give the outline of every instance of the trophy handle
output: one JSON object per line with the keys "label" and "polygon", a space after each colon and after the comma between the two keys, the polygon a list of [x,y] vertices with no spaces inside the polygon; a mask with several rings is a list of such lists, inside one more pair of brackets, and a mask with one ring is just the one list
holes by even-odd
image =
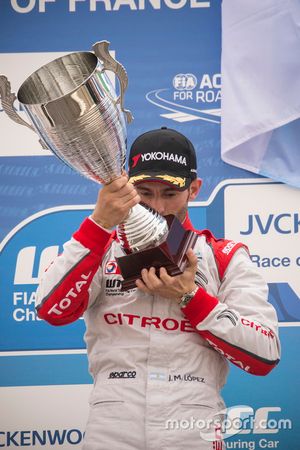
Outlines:
{"label": "trophy handle", "polygon": [[119,80],[120,86],[120,95],[118,98],[117,102],[119,102],[122,110],[126,116],[127,124],[131,123],[133,119],[132,113],[124,108],[124,95],[128,85],[128,78],[127,73],[123,65],[116,60],[110,55],[109,50],[109,41],[101,41],[95,43],[92,48],[96,56],[103,62],[103,66],[104,70],[110,70],[114,72],[117,76]]}
{"label": "trophy handle", "polygon": [[[35,132],[35,129],[18,115],[13,106],[13,104],[16,99],[16,95],[11,92],[11,86],[6,76],[0,74],[0,98],[3,109],[8,116],[14,121],[19,124],[23,125]],[[44,149],[48,149],[45,143],[40,139],[39,141]]]}

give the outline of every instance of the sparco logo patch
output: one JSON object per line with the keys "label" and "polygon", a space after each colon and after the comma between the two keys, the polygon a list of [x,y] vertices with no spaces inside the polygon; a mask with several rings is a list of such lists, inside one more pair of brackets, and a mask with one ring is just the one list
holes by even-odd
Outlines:
{"label": "sparco logo patch", "polygon": [[110,379],[117,378],[135,378],[136,376],[136,371],[121,371],[119,372],[115,371],[110,373],[108,378]]}
{"label": "sparco logo patch", "polygon": [[228,242],[222,251],[222,253],[223,253],[227,255],[229,254],[236,245],[236,242],[232,241]]}

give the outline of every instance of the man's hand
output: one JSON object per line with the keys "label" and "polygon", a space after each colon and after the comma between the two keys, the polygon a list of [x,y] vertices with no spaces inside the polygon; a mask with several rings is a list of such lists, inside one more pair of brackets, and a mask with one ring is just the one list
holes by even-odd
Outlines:
{"label": "man's hand", "polygon": [[194,290],[197,286],[194,281],[197,268],[197,258],[192,249],[187,250],[188,265],[185,270],[181,275],[173,276],[169,276],[165,268],[160,268],[159,278],[156,274],[155,268],[151,267],[149,270],[143,269],[141,273],[142,277],[142,280],[136,280],[136,286],[142,291],[154,295],[154,294],[179,301],[183,295]]}
{"label": "man's hand", "polygon": [[132,184],[128,182],[128,178],[126,174],[122,174],[121,176],[112,182],[104,186],[99,192],[97,202],[91,218],[101,226],[109,229],[121,223],[126,219],[131,208],[140,202],[140,197]]}

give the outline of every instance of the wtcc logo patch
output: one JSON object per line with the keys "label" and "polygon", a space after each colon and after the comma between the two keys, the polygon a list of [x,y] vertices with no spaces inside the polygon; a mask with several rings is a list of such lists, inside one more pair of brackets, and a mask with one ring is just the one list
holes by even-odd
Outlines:
{"label": "wtcc logo patch", "polygon": [[105,266],[105,274],[109,275],[114,274],[121,274],[121,273],[116,261],[108,261]]}

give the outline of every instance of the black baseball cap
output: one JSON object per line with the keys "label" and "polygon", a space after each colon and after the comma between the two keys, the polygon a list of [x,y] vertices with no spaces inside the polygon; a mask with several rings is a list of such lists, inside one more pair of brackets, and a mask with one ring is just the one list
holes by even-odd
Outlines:
{"label": "black baseball cap", "polygon": [[163,126],[162,128],[146,132],[136,138],[131,147],[129,157],[129,181],[135,185],[147,181],[158,181],[169,185],[179,190],[184,190],[188,188],[192,180],[197,179],[197,167],[195,150],[190,140],[180,133],[172,129]]}

